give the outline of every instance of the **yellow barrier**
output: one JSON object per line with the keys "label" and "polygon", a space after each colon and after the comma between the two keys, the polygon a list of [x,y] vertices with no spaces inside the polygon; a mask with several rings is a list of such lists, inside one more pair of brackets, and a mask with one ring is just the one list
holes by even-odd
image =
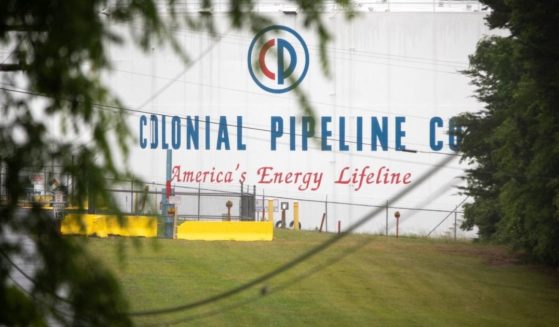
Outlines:
{"label": "yellow barrier", "polygon": [[224,221],[187,221],[178,226],[177,235],[177,239],[194,240],[204,240],[208,241],[223,240],[248,241],[273,241],[273,220],[266,222]]}
{"label": "yellow barrier", "polygon": [[152,216],[124,216],[123,225],[120,225],[116,216],[112,215],[107,215],[85,214],[81,215],[75,214],[70,214],[65,216],[61,224],[61,233],[66,235],[70,234],[75,235],[95,235],[99,237],[106,237],[110,235],[127,236],[157,237],[157,218]]}
{"label": "yellow barrier", "polygon": [[[120,225],[116,216],[110,215],[85,214],[81,216],[77,214],[70,214],[65,216],[61,224],[61,233],[67,235],[95,235],[99,237],[106,237],[110,235],[127,236],[157,237],[157,218],[150,216],[125,216],[123,226]],[[178,226],[177,231],[177,238],[188,240],[224,240],[247,241],[269,241],[273,240],[273,220],[266,222],[227,222],[217,221],[213,222],[203,221],[195,221],[185,222]]]}

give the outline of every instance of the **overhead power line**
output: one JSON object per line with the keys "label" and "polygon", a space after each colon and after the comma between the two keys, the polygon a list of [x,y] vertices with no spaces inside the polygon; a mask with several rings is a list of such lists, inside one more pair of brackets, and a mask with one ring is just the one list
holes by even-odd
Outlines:
{"label": "overhead power line", "polygon": [[[224,86],[184,80],[179,82],[188,85],[192,85],[196,86],[228,91],[237,93],[246,94],[264,97],[273,97],[274,100],[291,101],[291,99],[271,94],[240,89]],[[326,102],[309,99],[310,104],[328,107],[344,108],[347,109],[365,112],[369,112],[386,115],[396,115],[397,113],[379,110],[372,110],[369,108],[352,105],[342,104],[337,104]],[[141,76],[147,78],[152,78],[164,80],[172,80],[173,78],[148,73],[136,72],[115,68],[113,71],[130,75]],[[415,114],[409,114],[408,117],[427,120],[432,117]]]}
{"label": "overhead power line", "polygon": [[274,286],[270,285],[263,286],[258,294],[244,300],[240,301],[198,314],[194,314],[180,318],[151,324],[141,325],[141,327],[171,326],[179,323],[196,321],[225,313],[243,306],[260,300],[291,287],[297,283],[309,278],[314,275],[322,271],[326,268],[338,262],[361,249],[372,242],[374,239],[372,236],[365,239],[353,246],[337,255],[333,256],[326,261],[322,263],[312,266],[299,274]]}
{"label": "overhead power line", "polygon": [[[297,197],[292,197],[283,195],[273,194],[274,193],[265,195],[266,198],[272,198],[295,201],[303,202],[316,203],[324,203],[326,200],[318,199],[308,199]],[[327,200],[328,204],[337,205],[342,205],[358,207],[371,208],[386,208],[386,205],[378,205],[362,203],[358,203]],[[388,206],[392,209],[414,211],[435,212],[446,213],[451,212],[455,212],[455,210],[433,209],[399,206]],[[222,193],[224,195],[239,194],[235,192],[221,190],[208,188],[202,188],[187,186],[178,185],[174,185],[173,188],[183,189],[187,189],[214,192],[218,193]],[[167,185],[164,183],[151,182],[147,184],[161,186],[163,187]],[[443,185],[442,189],[447,188],[454,186],[453,184],[446,184],[448,185]],[[124,182],[130,182],[129,180]],[[459,213],[461,211],[456,211]]]}
{"label": "overhead power line", "polygon": [[139,106],[136,108],[139,110],[143,108],[154,100],[158,97],[177,81],[189,70],[197,63],[212,51],[227,34],[227,33],[220,35],[216,38],[212,44],[208,46],[205,50],[200,53],[197,58],[192,61],[187,63],[184,69],[180,72],[173,78],[156,92],[147,99]]}
{"label": "overhead power line", "polygon": [[[457,211],[450,211],[452,212],[449,212],[447,216],[446,216],[430,231],[427,235],[428,238],[438,227],[452,215],[452,213],[457,213]],[[469,197],[470,196],[466,196],[456,207],[456,210],[463,204],[465,203],[465,202]]]}
{"label": "overhead power line", "polygon": [[[324,242],[318,245],[275,269],[241,285],[209,297],[180,305],[169,307],[143,310],[129,313],[132,316],[151,316],[160,315],[191,310],[200,307],[226,299],[243,292],[271,279],[297,266],[307,260],[322,252],[338,242],[370,220],[378,214],[382,212],[385,208],[375,208],[356,222],[349,226],[347,230],[330,238]],[[438,164],[423,175],[413,184],[400,192],[388,201],[390,202],[396,202],[414,190],[453,159],[451,157],[444,157]]]}
{"label": "overhead power line", "polygon": [[[115,110],[119,111],[121,110],[126,112],[150,115],[167,115],[162,113],[144,110],[140,109],[150,102],[146,101],[141,105],[139,109],[128,108],[120,106],[111,105],[95,103],[94,106],[101,109]],[[389,146],[386,148],[393,150],[404,152],[410,152],[426,154],[435,154],[456,157],[461,156],[457,153],[453,153],[421,150],[400,150],[393,146]],[[0,89],[9,92],[18,93],[49,98],[55,99],[55,97],[48,95],[21,89],[16,89],[4,87],[0,87]],[[251,130],[269,133],[272,131],[266,128],[254,127],[243,125],[242,128],[246,130]],[[238,128],[239,125],[227,122],[226,127]],[[208,120],[209,125],[220,125],[220,122]],[[346,143],[351,144],[356,144],[359,142],[352,140],[345,140]],[[330,141],[339,143],[340,139],[334,138],[329,138]],[[362,141],[362,146],[370,146],[373,144]],[[198,120],[202,123],[206,123],[205,119],[202,118]],[[301,137],[302,133],[294,133],[295,136]],[[151,97],[149,100],[152,101],[156,97]],[[328,152],[342,152],[333,150]],[[171,85],[168,83],[167,87]]]}
{"label": "overhead power line", "polygon": [[[9,255],[0,249],[0,255],[4,257],[6,261],[24,277],[33,284],[33,285],[37,287],[39,286],[36,280],[28,274],[11,259]],[[51,292],[47,290],[41,290],[48,293],[58,300],[68,304],[72,304],[72,302],[71,301],[67,299],[62,297],[54,292]]]}

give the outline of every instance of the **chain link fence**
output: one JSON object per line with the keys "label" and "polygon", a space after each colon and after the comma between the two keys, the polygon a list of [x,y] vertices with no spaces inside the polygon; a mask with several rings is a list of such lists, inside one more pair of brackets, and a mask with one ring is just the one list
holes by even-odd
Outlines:
{"label": "chain link fence", "polygon": [[[176,215],[179,220],[222,220],[228,218],[239,221],[256,221],[256,203],[255,188],[239,186],[239,192],[194,188],[176,187],[172,188],[168,199],[169,203],[175,204]],[[127,214],[161,214],[167,191],[164,184],[150,183],[146,184],[142,187],[134,187],[133,180],[129,185],[124,184],[116,185],[109,190],[113,195],[119,205],[120,210]],[[232,205],[230,212],[227,207],[229,201]]]}
{"label": "chain link fence", "polygon": [[[199,187],[178,186],[172,189],[170,202],[175,204],[176,214],[179,221],[192,220],[227,220],[228,214],[227,202],[231,201],[230,219],[234,221],[264,221],[270,219],[269,204],[271,200],[273,220],[278,222],[284,214],[288,226],[293,226],[294,218],[293,206],[296,201],[299,205],[299,219],[302,229],[326,232],[336,232],[341,231],[374,209],[382,208],[382,212],[365,224],[358,232],[363,233],[383,235],[395,235],[397,226],[401,235],[427,237],[442,237],[452,239],[476,238],[475,231],[465,231],[460,228],[463,220],[463,208],[466,198],[459,198],[457,204],[450,204],[451,210],[414,207],[405,207],[386,203],[376,204],[355,203],[301,198],[282,195],[265,195],[262,189],[259,195],[255,186],[239,186],[237,192]],[[120,209],[124,212],[132,214],[162,214],[162,201],[166,194],[165,184],[145,184],[143,191],[141,188],[134,189],[129,185],[111,190],[120,204]],[[282,212],[281,203],[287,203],[288,209]],[[401,215],[397,225],[395,216],[396,211]]]}
{"label": "chain link fence", "polygon": [[[239,185],[236,191],[228,191],[199,187],[176,186],[171,189],[169,203],[173,203],[178,221],[196,220],[215,221],[225,220],[240,221],[261,221],[269,219],[269,201],[272,201],[274,222],[280,220],[283,213],[286,216],[287,226],[292,226],[294,220],[293,203],[299,202],[299,219],[302,229],[326,232],[337,232],[343,230],[372,210],[379,207],[383,209],[381,213],[374,217],[356,232],[383,235],[395,235],[397,226],[400,235],[408,235],[430,237],[442,237],[452,239],[476,238],[476,231],[463,231],[460,227],[463,220],[463,205],[466,199],[458,199],[459,203],[449,205],[453,209],[446,210],[406,207],[386,203],[368,204],[289,197],[285,195],[265,195],[262,189],[259,195],[255,186]],[[138,184],[137,181],[112,182],[110,190],[119,209],[126,215],[165,215],[164,205],[167,194],[166,185],[157,183]],[[25,185],[27,193],[24,202],[38,201],[57,208],[54,191],[61,188],[71,195],[72,191],[72,180],[56,173],[56,169],[46,170],[38,172],[29,172],[20,178]],[[5,188],[6,172],[0,166],[0,201],[6,201],[6,192]],[[109,213],[103,206],[90,201],[88,209],[89,213]],[[281,202],[286,202],[290,208],[284,212],[281,209]],[[397,211],[401,217],[397,221],[394,216]],[[226,207],[229,201],[232,207]]]}

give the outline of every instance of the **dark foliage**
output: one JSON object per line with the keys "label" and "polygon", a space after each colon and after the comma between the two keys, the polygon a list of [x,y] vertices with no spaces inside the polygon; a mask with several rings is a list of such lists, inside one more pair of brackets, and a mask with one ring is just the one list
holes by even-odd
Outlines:
{"label": "dark foliage", "polygon": [[467,72],[476,88],[476,97],[486,105],[482,112],[460,115],[459,120],[466,129],[461,150],[464,160],[474,163],[474,168],[468,171],[465,192],[474,198],[474,202],[466,207],[464,228],[478,226],[481,239],[503,241],[527,252],[537,261],[552,265],[559,265],[559,145],[559,40],[556,34],[559,27],[559,2],[550,0],[532,2],[517,0],[482,0],[493,10],[486,20],[490,27],[509,29],[510,35],[503,37],[489,37],[479,42],[475,55],[470,56],[470,68]]}

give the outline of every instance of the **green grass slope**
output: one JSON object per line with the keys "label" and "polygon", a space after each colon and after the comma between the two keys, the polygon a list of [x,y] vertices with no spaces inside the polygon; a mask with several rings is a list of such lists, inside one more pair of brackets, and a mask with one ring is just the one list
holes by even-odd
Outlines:
{"label": "green grass slope", "polygon": [[[559,326],[559,280],[557,273],[531,266],[519,264],[501,247],[478,244],[414,238],[391,238],[375,236],[352,235],[319,255],[268,281],[237,295],[190,310],[170,314],[134,318],[139,326],[168,323],[180,326],[394,326]],[[91,239],[88,243],[90,250],[101,258],[119,277],[131,304],[131,311],[137,311],[174,306],[200,300],[238,286],[275,268],[323,241],[332,235],[309,232],[278,231],[274,242],[200,242],[173,240],[139,240],[140,250],[128,249],[124,264],[118,258],[118,239]]]}

